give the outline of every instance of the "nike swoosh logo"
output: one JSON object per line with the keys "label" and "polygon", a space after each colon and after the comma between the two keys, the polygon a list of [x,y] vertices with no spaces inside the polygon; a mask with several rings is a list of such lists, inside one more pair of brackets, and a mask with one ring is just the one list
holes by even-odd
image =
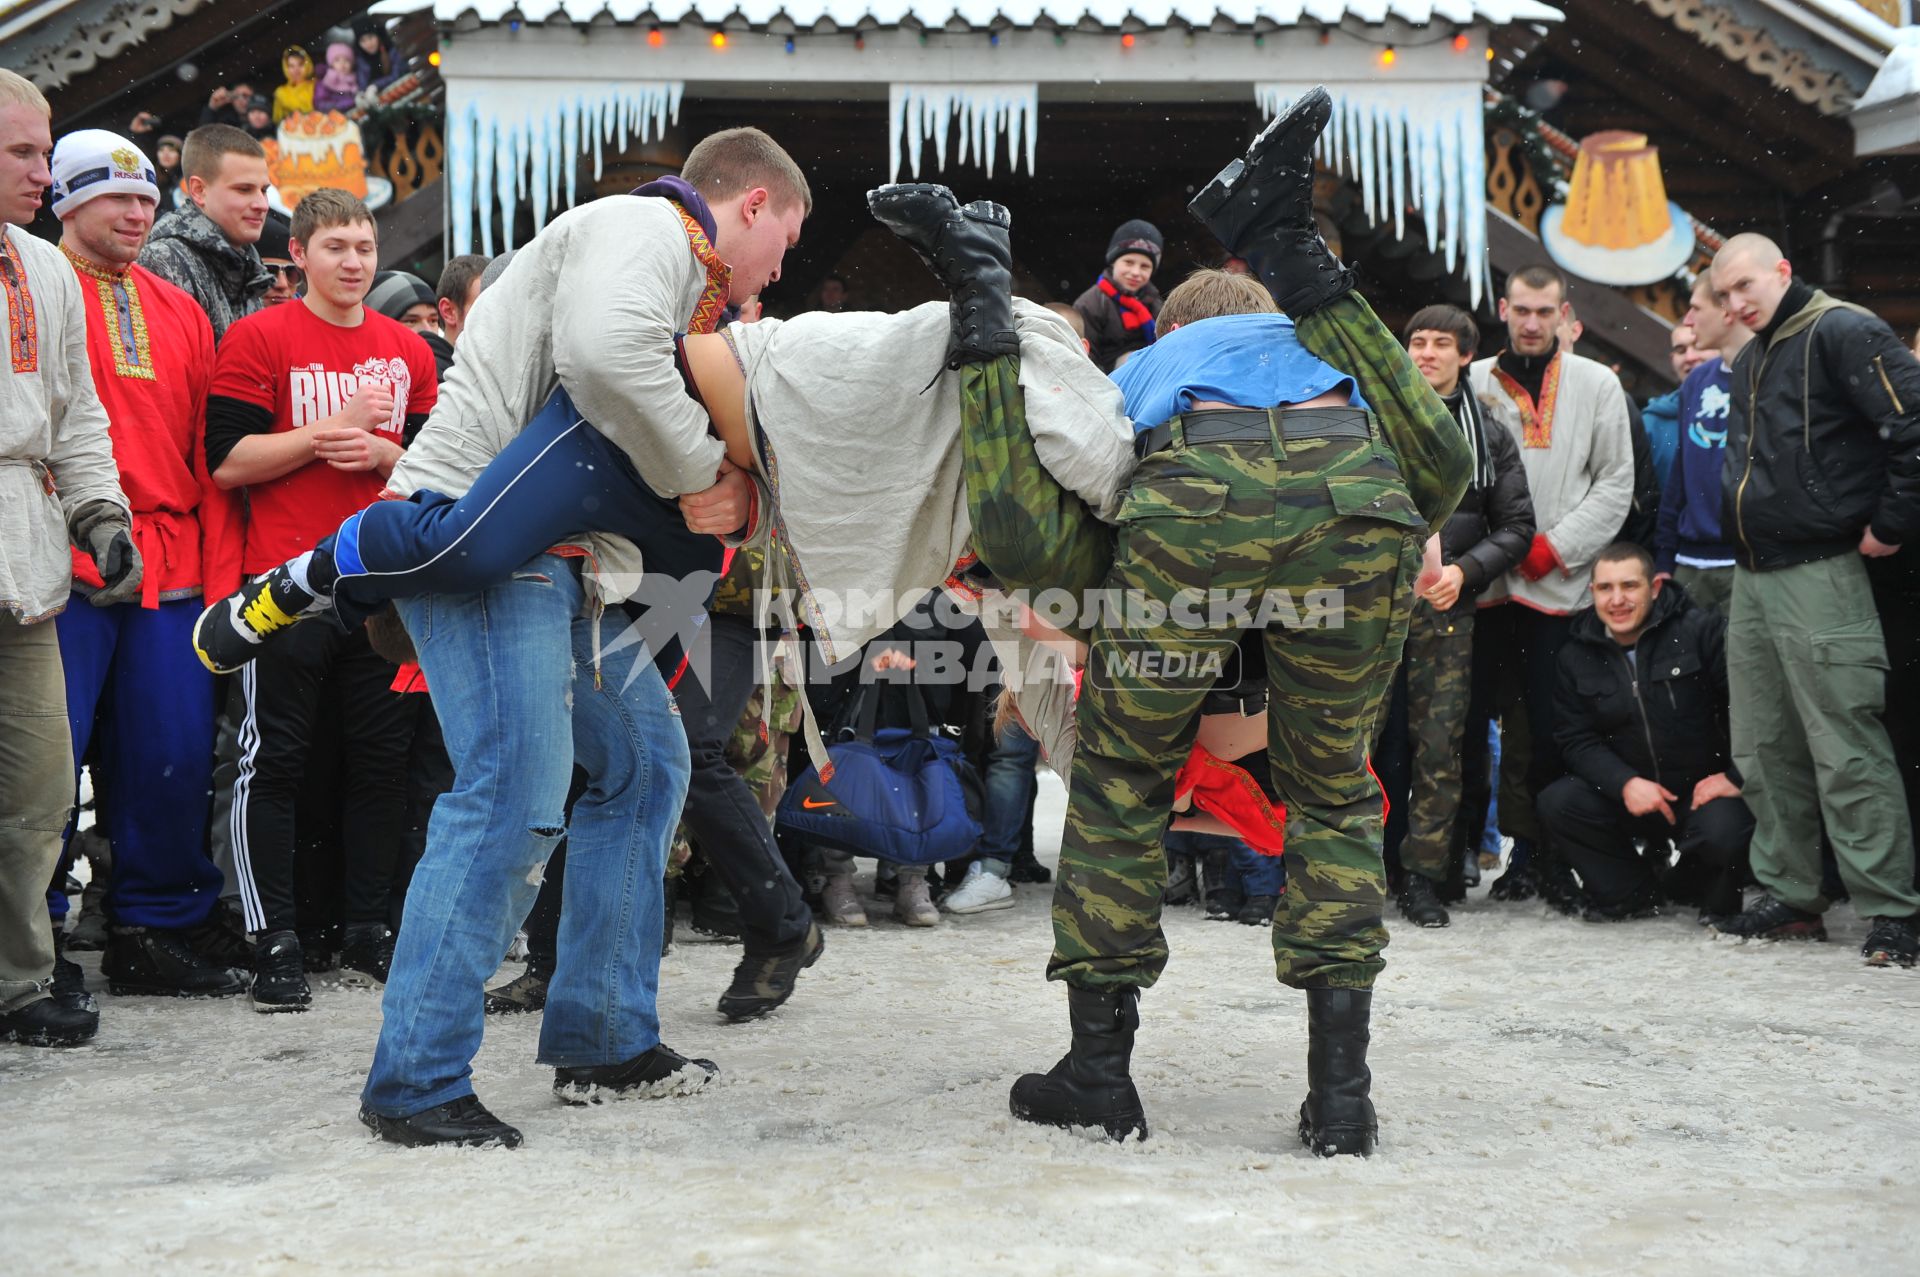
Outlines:
{"label": "nike swoosh logo", "polygon": [[830,807],[837,805],[836,800],[829,800],[822,802],[816,802],[810,799],[803,798],[801,806],[806,810],[815,810]]}

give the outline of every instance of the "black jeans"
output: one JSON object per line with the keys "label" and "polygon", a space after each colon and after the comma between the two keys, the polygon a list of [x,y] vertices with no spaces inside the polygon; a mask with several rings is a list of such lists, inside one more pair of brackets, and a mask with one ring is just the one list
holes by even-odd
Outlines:
{"label": "black jeans", "polygon": [[233,792],[232,820],[236,869],[248,931],[261,932],[296,928],[296,810],[325,708],[339,713],[341,770],[334,798],[345,864],[343,919],[348,923],[386,923],[392,879],[405,829],[407,761],[417,703],[390,688],[397,668],[373,652],[362,629],[348,634],[318,621],[294,628],[241,672],[244,715],[240,727],[240,761]]}
{"label": "black jeans", "polygon": [[[1742,798],[1717,798],[1697,809],[1689,809],[1695,779],[1667,784],[1679,799],[1671,804],[1677,823],[1670,825],[1657,813],[1640,818],[1629,815],[1620,796],[1606,794],[1578,776],[1564,776],[1538,795],[1538,813],[1555,846],[1576,871],[1593,902],[1602,908],[1622,904],[1660,883],[1653,865],[1664,862],[1669,838],[1682,853],[1671,877],[1697,888],[1701,904],[1711,913],[1737,913],[1741,904],[1739,889],[1748,876],[1748,852],[1755,821]],[[1645,857],[1634,849],[1633,839],[1641,838],[1649,845]]]}
{"label": "black jeans", "polygon": [[813,916],[775,841],[771,825],[752,791],[726,760],[725,748],[741,719],[754,686],[757,633],[748,619],[709,613],[710,671],[704,684],[689,667],[673,690],[690,746],[692,771],[682,818],[686,830],[724,882],[738,906],[744,942],[750,950],[788,945],[804,938]]}
{"label": "black jeans", "polygon": [[[1476,742],[1484,752],[1487,716],[1500,718],[1503,725],[1502,772],[1512,779],[1501,788],[1500,820],[1503,833],[1536,840],[1542,832],[1532,807],[1546,787],[1566,774],[1555,736],[1554,696],[1558,677],[1558,656],[1569,637],[1573,617],[1544,614],[1512,601],[1481,611],[1476,618],[1474,689],[1465,735],[1470,759]],[[1470,790],[1464,795],[1463,809],[1478,804],[1480,824],[1484,825],[1485,797]],[[1484,765],[1468,770],[1465,778],[1477,788],[1493,783],[1492,778],[1482,781]]]}

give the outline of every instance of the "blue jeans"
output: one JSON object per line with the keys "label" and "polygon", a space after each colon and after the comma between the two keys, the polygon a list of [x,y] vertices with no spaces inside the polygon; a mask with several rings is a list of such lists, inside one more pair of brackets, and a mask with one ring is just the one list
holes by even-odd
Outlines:
{"label": "blue jeans", "polygon": [[1026,828],[1032,823],[1037,784],[1035,770],[1039,757],[1038,743],[1016,722],[1010,722],[991,750],[984,775],[985,806],[982,835],[977,845],[985,870],[1005,878],[1023,844]]}
{"label": "blue jeans", "polygon": [[1283,857],[1263,854],[1251,848],[1242,840],[1225,835],[1186,830],[1169,830],[1164,838],[1164,847],[1170,853],[1203,856],[1211,851],[1227,850],[1228,857],[1226,885],[1239,890],[1244,897],[1278,896],[1285,887],[1285,866]]}
{"label": "blue jeans", "polygon": [[[662,885],[667,851],[689,781],[689,749],[671,698],[643,645],[604,654],[596,677],[590,622],[581,617],[582,589],[565,559],[544,554],[529,561],[502,583],[477,594],[412,596],[398,604],[434,696],[456,782],[434,807],[425,852],[412,877],[383,1004],[384,1023],[362,1099],[382,1116],[405,1117],[471,1094],[471,1062],[483,1035],[483,990],[535,900],[543,866],[564,832],[569,838],[557,961],[542,1025],[538,1059],[559,1068],[618,1063],[659,1043],[655,1001],[663,919]],[[571,771],[576,762],[588,773],[589,787],[563,825]]]}

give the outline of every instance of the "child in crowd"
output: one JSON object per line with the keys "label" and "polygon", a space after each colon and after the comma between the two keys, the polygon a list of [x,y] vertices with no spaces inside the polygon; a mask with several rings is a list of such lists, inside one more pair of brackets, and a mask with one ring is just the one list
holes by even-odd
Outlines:
{"label": "child in crowd", "polygon": [[329,45],[327,51],[327,70],[313,89],[313,108],[318,111],[347,111],[353,108],[361,90],[362,84],[357,61],[352,47],[345,43],[336,42]]}
{"label": "child in crowd", "polygon": [[283,71],[286,81],[276,89],[273,97],[272,122],[276,125],[290,115],[313,111],[315,87],[312,81],[312,59],[306,49],[299,45],[290,45],[283,52]]}
{"label": "child in crowd", "polygon": [[1073,307],[1082,317],[1090,355],[1101,371],[1110,373],[1127,356],[1155,341],[1155,325],[1162,298],[1150,282],[1162,254],[1164,238],[1155,226],[1137,218],[1124,223],[1116,230],[1107,248],[1105,270],[1092,287],[1075,300]]}

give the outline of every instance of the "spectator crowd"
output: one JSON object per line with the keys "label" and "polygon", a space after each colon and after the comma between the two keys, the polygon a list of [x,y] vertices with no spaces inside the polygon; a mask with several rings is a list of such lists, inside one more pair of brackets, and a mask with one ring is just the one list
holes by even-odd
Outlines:
{"label": "spectator crowd", "polygon": [[[287,219],[269,211],[264,137],[290,112],[353,108],[404,74],[382,29],[368,22],[316,57],[288,47],[280,86],[221,85],[184,137],[142,112],[126,137],[94,129],[51,138],[46,101],[22,79],[0,72],[0,253],[12,357],[0,427],[0,1031],[17,1042],[53,1046],[92,1037],[100,1011],[69,951],[95,948],[114,995],[248,998],[261,1013],[306,1009],[315,983],[383,986],[434,806],[453,781],[442,725],[397,624],[305,625],[224,680],[201,667],[190,634],[204,607],[301,553],[376,499],[461,361],[467,319],[512,258],[453,257],[434,282],[380,268],[374,217],[344,191],[308,194]],[[1441,571],[1418,598],[1373,755],[1388,801],[1386,861],[1406,921],[1432,928],[1495,866],[1492,901],[1536,900],[1591,923],[1619,923],[1680,907],[1723,936],[1824,940],[1826,909],[1846,898],[1869,923],[1865,961],[1911,967],[1920,953],[1912,814],[1920,773],[1920,362],[1871,311],[1809,287],[1768,239],[1740,234],[1699,275],[1671,349],[1676,391],[1636,404],[1609,365],[1584,356],[1567,278],[1544,263],[1508,276],[1493,330],[1446,303],[1419,308],[1403,329],[1407,351],[1466,439],[1474,461],[1466,500],[1433,536]],[[786,781],[806,771],[801,699],[827,728],[851,731],[869,694],[882,724],[925,717],[960,746],[980,834],[971,851],[936,870],[879,863],[872,895],[910,928],[1013,906],[1016,884],[1048,881],[1032,850],[1039,743],[1020,720],[996,713],[997,690],[923,679],[915,651],[930,640],[979,651],[979,623],[945,625],[930,601],[825,681],[758,674],[757,550],[734,557],[709,607],[711,677],[674,683],[674,729],[686,733],[691,777],[667,880],[664,946],[679,915],[700,933],[740,940],[743,958],[719,1010],[743,1020],[779,1007],[823,948],[821,926],[870,926],[852,854],[796,835],[772,818]],[[1061,311],[1103,372],[1156,342],[1163,235],[1133,219],[1114,230],[1096,281]],[[1267,926],[1285,898],[1287,859],[1198,826],[1166,833],[1166,894],[1222,921]],[[541,1010],[563,941],[564,820],[526,925],[524,973],[485,994],[492,1014]],[[57,248],[24,233],[44,197],[62,226]],[[848,283],[835,274],[814,293],[820,310],[845,308]]]}

